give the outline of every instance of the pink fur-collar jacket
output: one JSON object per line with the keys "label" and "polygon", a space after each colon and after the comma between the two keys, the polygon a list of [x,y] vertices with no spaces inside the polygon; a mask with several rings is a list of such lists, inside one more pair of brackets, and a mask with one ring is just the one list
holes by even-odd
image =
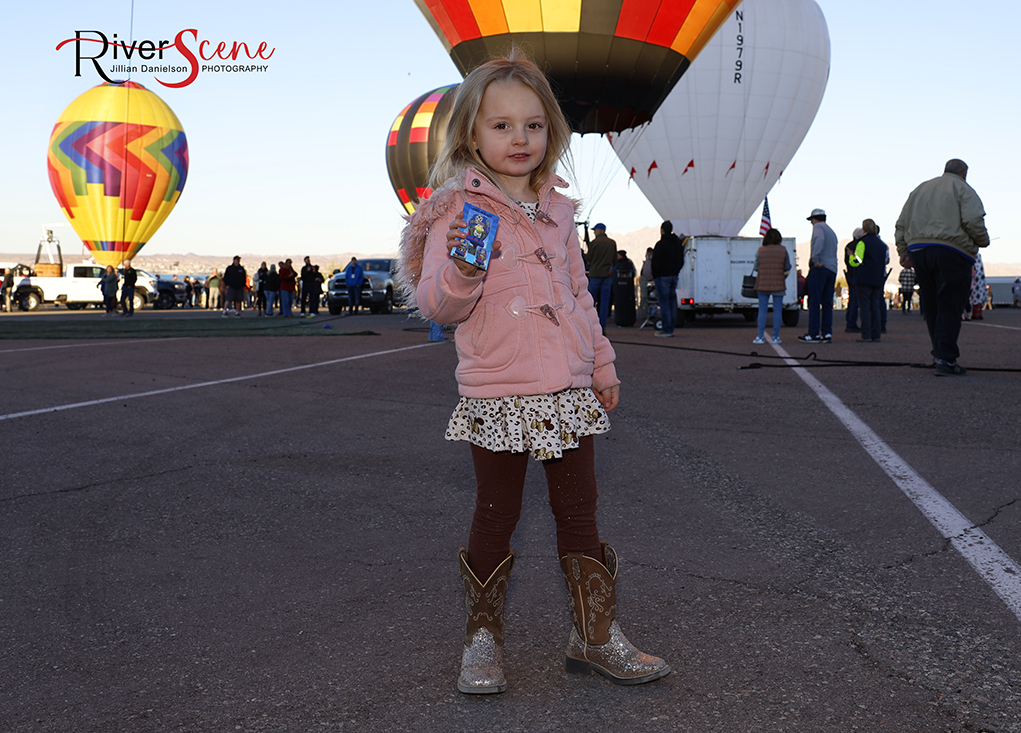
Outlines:
{"label": "pink fur-collar jacket", "polygon": [[[540,190],[539,215],[535,224],[490,181],[470,167],[460,179],[451,179],[416,210],[403,230],[400,246],[400,277],[407,292],[426,318],[442,324],[458,323],[455,340],[459,360],[456,375],[461,396],[483,398],[554,393],[570,388],[596,387],[599,391],[619,384],[614,367],[615,352],[601,330],[588,287],[574,216],[574,202],[554,189],[568,184],[555,176]],[[502,246],[485,273],[465,277],[450,258],[446,236],[451,222],[460,213],[465,201],[500,216],[496,239]]]}

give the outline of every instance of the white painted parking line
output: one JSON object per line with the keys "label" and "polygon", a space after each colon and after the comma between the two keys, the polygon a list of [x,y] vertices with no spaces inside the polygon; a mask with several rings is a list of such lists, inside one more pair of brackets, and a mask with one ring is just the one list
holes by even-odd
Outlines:
{"label": "white painted parking line", "polygon": [[949,540],[973,568],[1021,621],[1021,566],[1008,555],[927,482],[833,393],[789,355],[781,346],[773,345],[774,349],[811,389],[861,444],[866,451],[944,537]]}
{"label": "white painted parking line", "polygon": [[122,344],[133,344],[157,341],[170,341],[185,340],[193,337],[175,337],[171,338],[131,339],[120,339],[112,341],[101,342],[91,341],[85,343],[53,345],[49,346],[31,347],[11,349],[0,349],[0,354],[37,351],[45,350],[75,348],[98,346],[106,346]]}
{"label": "white painted parking line", "polygon": [[0,415],[0,421],[45,414],[115,402],[208,387],[322,367],[357,360],[401,352],[436,345],[436,342],[427,342],[421,344],[320,362],[264,372],[162,389],[57,406],[22,412]]}
{"label": "white painted parking line", "polygon": [[986,323],[976,323],[972,320],[970,323],[969,328],[972,326],[980,326],[987,327],[1004,329],[1009,330],[1017,330],[1021,331],[1021,328],[1017,327]]}

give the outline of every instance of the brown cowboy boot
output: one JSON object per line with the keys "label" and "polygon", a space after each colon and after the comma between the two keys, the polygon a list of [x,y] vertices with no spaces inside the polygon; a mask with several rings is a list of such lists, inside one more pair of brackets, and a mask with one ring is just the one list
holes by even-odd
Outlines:
{"label": "brown cowboy boot", "polygon": [[671,671],[663,659],[646,654],[635,648],[622,633],[615,619],[616,613],[615,581],[619,563],[615,552],[607,543],[602,543],[605,565],[581,553],[570,553],[560,560],[569,593],[573,624],[566,655],[566,671],[578,674],[597,672],[616,684],[627,685],[640,684],[661,678]]}
{"label": "brown cowboy boot", "polygon": [[493,572],[485,583],[480,582],[469,566],[467,551],[462,547],[459,553],[460,572],[464,586],[467,623],[460,675],[457,686],[460,692],[470,694],[489,694],[505,692],[507,686],[502,668],[503,660],[502,656],[504,621],[504,606],[508,582],[515,556],[512,550]]}

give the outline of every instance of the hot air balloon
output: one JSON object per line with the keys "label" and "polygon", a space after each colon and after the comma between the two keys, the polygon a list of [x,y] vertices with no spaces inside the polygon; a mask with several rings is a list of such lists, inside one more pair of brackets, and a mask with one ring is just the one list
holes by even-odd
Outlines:
{"label": "hot air balloon", "polygon": [[741,0],[566,0],[562,2],[523,2],[519,0],[489,0],[480,3],[463,0],[415,0],[463,75],[493,56],[505,54],[512,43],[522,47],[547,72],[573,130],[579,133],[620,131],[648,121],[687,68]]}
{"label": "hot air balloon", "polygon": [[161,225],[178,201],[186,180],[189,160],[186,137],[181,124],[171,109],[155,94],[136,82],[103,83],[80,95],[61,114],[50,137],[47,161],[51,188],[70,223],[99,264],[116,266],[134,257]]}
{"label": "hot air balloon", "polygon": [[804,138],[819,108],[828,78],[830,49],[826,22],[816,0],[747,0],[732,14],[663,104],[656,116],[645,128],[627,131],[612,139],[613,147],[638,186],[663,218],[673,221],[675,231],[691,235],[736,236],[788,165]]}
{"label": "hot air balloon", "polygon": [[387,139],[386,164],[391,183],[401,203],[409,214],[414,212],[420,200],[427,198],[432,191],[427,187],[430,166],[435,162],[446,138],[446,130],[458,86],[450,85],[427,92],[414,100],[395,119]]}

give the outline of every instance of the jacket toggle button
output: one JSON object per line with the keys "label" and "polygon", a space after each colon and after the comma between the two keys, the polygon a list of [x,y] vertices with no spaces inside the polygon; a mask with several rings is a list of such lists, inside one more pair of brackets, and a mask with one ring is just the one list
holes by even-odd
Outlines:
{"label": "jacket toggle button", "polygon": [[550,261],[550,257],[546,252],[544,248],[541,246],[534,251],[535,255],[548,271],[552,272],[553,268]]}
{"label": "jacket toggle button", "polygon": [[553,227],[558,228],[557,223],[545,212],[541,210],[536,210],[536,218],[548,225],[552,225]]}
{"label": "jacket toggle button", "polygon": [[554,325],[559,327],[560,323],[556,315],[556,309],[552,306],[548,304],[543,304],[540,309],[540,312],[551,321]]}

